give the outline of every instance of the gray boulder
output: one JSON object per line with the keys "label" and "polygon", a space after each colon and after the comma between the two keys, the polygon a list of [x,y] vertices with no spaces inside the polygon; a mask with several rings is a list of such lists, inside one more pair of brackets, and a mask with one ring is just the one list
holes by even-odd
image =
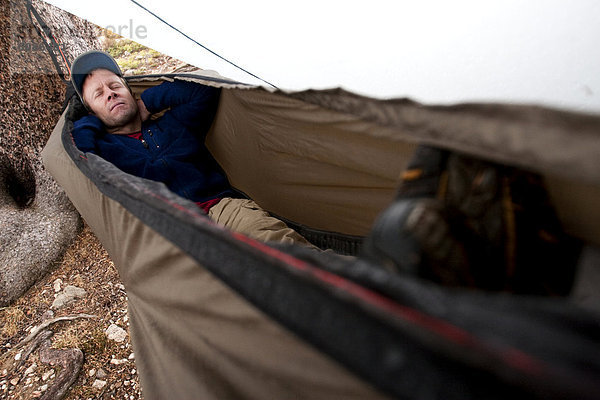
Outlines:
{"label": "gray boulder", "polygon": [[[0,187],[0,261],[0,306],[8,305],[21,295],[38,280],[47,274],[62,257],[66,249],[82,229],[82,220],[62,190],[40,165],[35,169],[36,185],[36,195],[28,206],[19,205],[6,189],[6,184]],[[6,171],[0,173],[0,178],[4,175],[6,180]]]}

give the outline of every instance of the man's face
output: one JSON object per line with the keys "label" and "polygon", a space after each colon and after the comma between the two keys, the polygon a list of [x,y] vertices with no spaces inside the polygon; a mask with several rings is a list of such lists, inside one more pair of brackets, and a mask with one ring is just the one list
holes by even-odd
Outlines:
{"label": "man's face", "polygon": [[137,117],[138,113],[138,107],[136,102],[129,90],[118,76],[110,71],[103,69],[99,69],[91,72],[85,80],[82,89],[84,100],[93,113],[101,120],[108,129],[120,127],[127,124]]}

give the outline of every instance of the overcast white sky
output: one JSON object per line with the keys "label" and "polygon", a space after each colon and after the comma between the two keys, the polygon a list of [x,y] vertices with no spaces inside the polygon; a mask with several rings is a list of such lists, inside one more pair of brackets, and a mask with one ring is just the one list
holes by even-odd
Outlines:
{"label": "overcast white sky", "polygon": [[[407,97],[430,104],[470,101],[500,101],[536,103],[596,113],[600,113],[600,2],[596,0],[569,0],[417,1],[371,1],[304,0],[300,2],[270,1],[230,1],[193,2],[180,0],[135,0],[207,47],[282,89],[328,88],[340,86],[359,93],[381,98]],[[223,62],[163,24],[129,0],[82,1],[78,0],[49,0],[55,5],[104,27],[111,26],[123,35],[155,49],[203,68],[216,70],[222,75],[249,83],[261,83]]]}

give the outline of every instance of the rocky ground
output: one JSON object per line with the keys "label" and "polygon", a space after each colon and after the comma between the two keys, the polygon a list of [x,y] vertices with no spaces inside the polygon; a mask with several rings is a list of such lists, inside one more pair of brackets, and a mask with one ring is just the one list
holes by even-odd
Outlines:
{"label": "rocky ground", "polygon": [[191,71],[198,68],[149,48],[125,38],[120,37],[105,30],[98,30],[98,37],[102,48],[115,58],[126,76],[134,75]]}
{"label": "rocky ground", "polygon": [[[58,398],[57,386],[69,381],[70,375],[75,379],[63,399],[143,399],[135,363],[135,353],[129,339],[126,294],[114,265],[94,234],[86,226],[54,269],[16,302],[0,310],[0,399]],[[111,37],[98,29],[98,34],[105,49],[115,56],[127,75],[192,70],[191,66],[124,39]],[[82,367],[77,375],[72,372],[80,363]]]}
{"label": "rocky ground", "polygon": [[[133,352],[129,339],[126,294],[113,264],[93,233],[86,227],[69,249],[61,262],[52,273],[48,275],[31,289],[13,305],[2,310],[3,325],[1,331],[3,355],[0,359],[0,397],[8,399],[25,399],[42,397],[52,386],[65,367],[43,363],[39,352],[34,351],[26,358],[29,344],[19,345],[36,327],[48,321],[58,320],[49,327],[53,334],[50,347],[57,349],[69,349],[76,348],[82,351],[84,359],[81,370],[65,399],[114,398],[142,399]],[[78,317],[72,320],[60,321],[61,317]]]}

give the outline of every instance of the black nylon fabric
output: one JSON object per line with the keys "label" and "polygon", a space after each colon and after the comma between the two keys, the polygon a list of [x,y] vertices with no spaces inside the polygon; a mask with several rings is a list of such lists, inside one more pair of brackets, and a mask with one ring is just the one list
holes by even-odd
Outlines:
{"label": "black nylon fabric", "polygon": [[[550,397],[556,391],[570,392],[573,388],[588,389],[588,395],[594,393],[600,371],[600,347],[597,339],[600,335],[600,316],[593,312],[575,307],[563,299],[505,294],[496,294],[475,290],[448,289],[408,275],[392,273],[363,259],[350,262],[333,257],[329,254],[314,254],[289,246],[288,251],[305,260],[320,265],[323,269],[344,277],[364,287],[385,295],[402,305],[451,324],[471,334],[480,342],[471,353],[465,348],[458,352],[450,350],[441,342],[429,341],[431,351],[442,353],[458,362],[488,371],[520,385],[528,386],[536,392],[545,387]],[[547,370],[539,376],[532,375],[526,378],[505,361],[504,356],[516,349],[546,365]],[[421,340],[426,340],[421,335],[425,332],[408,329]]]}
{"label": "black nylon fabric", "polygon": [[275,216],[286,223],[289,227],[293,229],[313,244],[321,249],[325,250],[329,249],[333,250],[338,254],[355,256],[359,254],[362,246],[363,237],[343,234],[335,232],[329,232],[308,227],[275,215]]}
{"label": "black nylon fabric", "polygon": [[[522,298],[515,296],[449,290],[408,277],[391,274],[378,266],[362,260],[353,261],[296,247],[269,247],[216,228],[194,204],[171,193],[162,184],[127,175],[97,156],[81,154],[70,137],[72,122],[67,119],[62,136],[64,147],[79,169],[105,194],[198,261],[198,267],[208,270],[261,310],[368,381],[392,395],[404,399],[556,398],[568,397],[594,399],[600,392],[600,351],[597,339],[600,335],[598,316],[586,313],[564,302]],[[527,356],[520,360],[535,360],[535,369],[526,362],[519,363],[515,354]]]}

